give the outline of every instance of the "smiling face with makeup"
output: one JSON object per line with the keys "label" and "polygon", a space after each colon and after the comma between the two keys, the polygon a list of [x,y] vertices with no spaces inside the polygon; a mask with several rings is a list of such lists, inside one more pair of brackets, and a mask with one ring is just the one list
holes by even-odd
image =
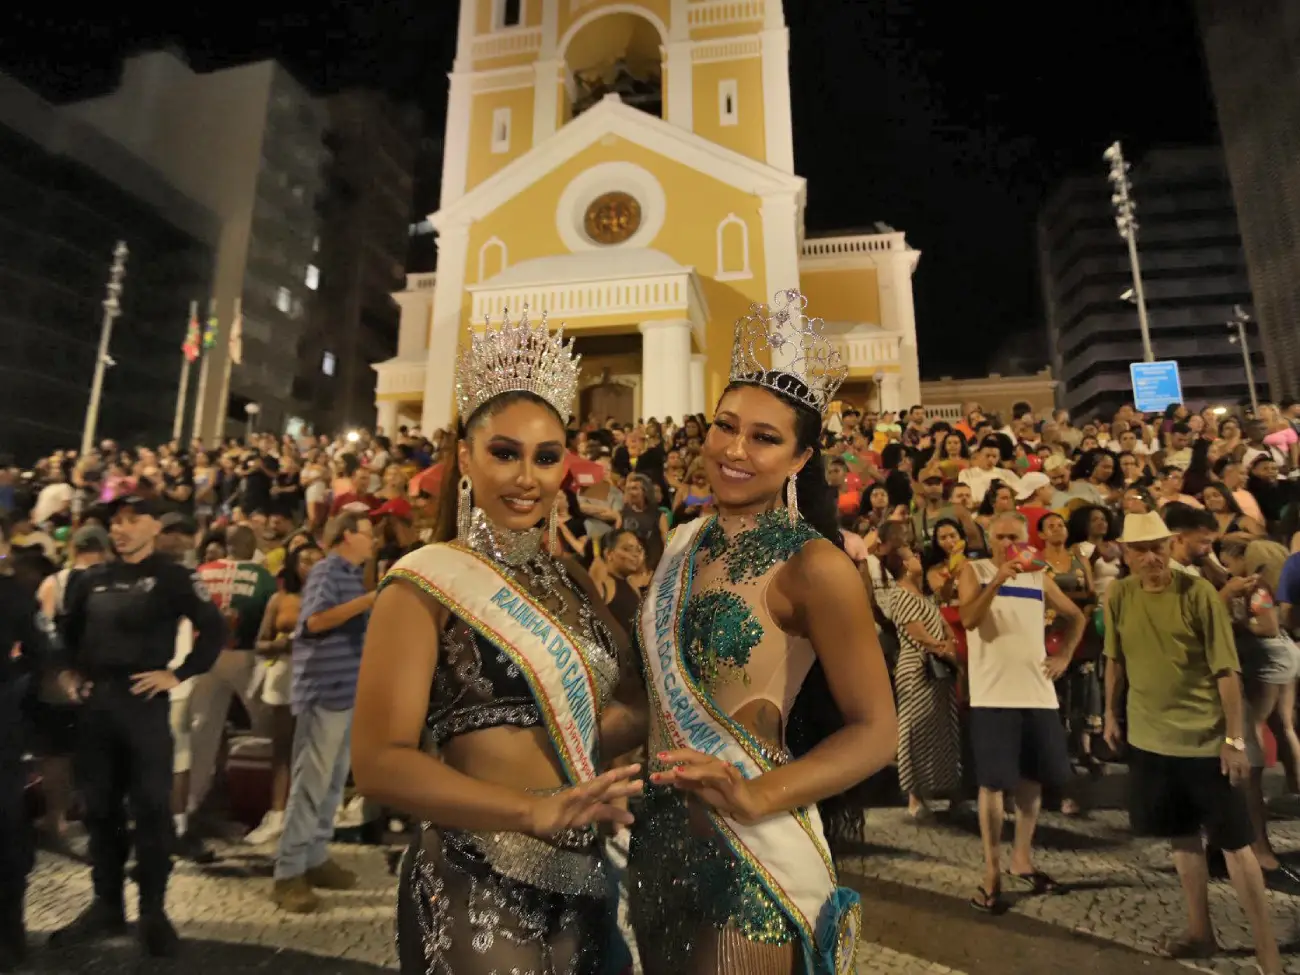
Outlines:
{"label": "smiling face with makeup", "polygon": [[513,531],[525,531],[538,525],[550,512],[564,477],[565,429],[560,417],[543,401],[527,394],[507,394],[498,400],[490,401],[467,425],[467,436],[458,446],[460,471],[472,479],[474,503],[496,527]]}
{"label": "smiling face with makeup", "polygon": [[759,513],[780,504],[786,480],[795,477],[812,455],[811,447],[799,448],[795,408],[775,394],[754,386],[738,385],[728,390],[719,402],[703,446],[702,456],[720,513],[730,515]]}

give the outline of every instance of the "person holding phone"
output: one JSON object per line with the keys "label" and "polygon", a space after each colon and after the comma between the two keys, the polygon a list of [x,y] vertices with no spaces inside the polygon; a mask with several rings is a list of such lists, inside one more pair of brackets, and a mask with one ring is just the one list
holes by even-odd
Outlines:
{"label": "person holding phone", "polygon": [[[1084,632],[1086,620],[1079,608],[1054,583],[1027,543],[1028,527],[1023,515],[1011,510],[994,516],[987,529],[992,558],[964,562],[958,574],[959,615],[968,633],[968,659],[971,709],[970,735],[979,795],[979,818],[985,857],[985,877],[970,904],[985,913],[1000,913],[1006,908],[1001,893],[1000,847],[1004,815],[1004,793],[1013,793],[1017,807],[1010,873],[1038,894],[1061,893],[1063,886],[1034,866],[1032,845],[1044,787],[1062,789],[1073,775],[1054,682],[1063,675]],[[1045,638],[1045,611],[1050,608],[1066,624],[1060,654],[1048,657]]]}

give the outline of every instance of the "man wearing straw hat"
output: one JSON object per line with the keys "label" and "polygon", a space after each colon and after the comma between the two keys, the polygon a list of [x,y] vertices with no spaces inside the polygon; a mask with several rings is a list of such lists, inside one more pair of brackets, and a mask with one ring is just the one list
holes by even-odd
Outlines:
{"label": "man wearing straw hat", "polygon": [[1169,839],[1188,906],[1188,932],[1163,943],[1164,952],[1172,958],[1207,958],[1218,951],[1208,906],[1208,874],[1202,834],[1224,851],[1231,879],[1251,924],[1260,971],[1268,975],[1283,971],[1272,929],[1263,874],[1251,847],[1252,831],[1242,785],[1251,773],[1244,738],[1246,718],[1230,615],[1211,583],[1171,566],[1171,531],[1157,513],[1127,514],[1120,540],[1131,575],[1109,587],[1105,608],[1106,704],[1105,739],[1115,749],[1123,740],[1119,719],[1126,684],[1130,773],[1130,821],[1135,834]]}

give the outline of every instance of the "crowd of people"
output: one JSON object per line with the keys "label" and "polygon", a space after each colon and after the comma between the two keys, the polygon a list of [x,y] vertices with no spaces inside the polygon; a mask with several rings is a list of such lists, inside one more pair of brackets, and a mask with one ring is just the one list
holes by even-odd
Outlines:
{"label": "crowd of people", "polygon": [[[797,942],[800,928],[759,895],[698,883],[692,913],[668,916],[661,853],[717,860],[673,795],[685,793],[733,832],[788,805],[750,805],[725,768],[774,778],[803,765],[795,806],[820,805],[831,850],[854,784],[882,767],[880,705],[864,691],[878,641],[897,712],[897,785],[918,825],[976,804],[987,862],[971,905],[998,914],[1005,876],[1039,895],[1067,890],[1033,863],[1034,826],[1045,800],[1069,815],[1088,815],[1091,775],[1115,760],[1134,766],[1133,830],[1170,839],[1188,897],[1189,930],[1166,946],[1172,957],[1205,957],[1217,950],[1202,888],[1218,862],[1229,872],[1256,933],[1261,970],[1281,971],[1268,921],[1267,888],[1300,892],[1300,877],[1270,847],[1263,770],[1277,756],[1292,800],[1300,796],[1300,741],[1295,734],[1300,625],[1300,405],[1283,402],[1244,416],[1220,408],[1142,416],[1131,406],[1081,424],[1019,404],[1004,418],[967,403],[957,423],[930,419],[923,404],[894,415],[801,391],[787,417],[788,388],[739,375],[709,418],[574,418],[541,441],[531,432],[564,413],[560,398],[479,402],[454,431],[357,431],[336,439],[257,436],[207,449],[201,443],[57,452],[22,471],[0,457],[6,668],[3,773],[41,796],[39,840],[61,855],[80,855],[69,822],[80,817],[90,838],[95,900],[54,945],[122,931],[124,870],[133,844],[145,949],[166,956],[178,946],[161,901],[172,856],[211,863],[211,809],[233,713],[269,742],[270,786],[248,843],[275,847],[274,903],[288,912],[310,912],[356,879],[328,856],[348,790],[425,824],[402,871],[403,968],[422,971],[429,946],[461,958],[456,924],[492,941],[468,888],[525,898],[501,929],[577,957],[556,930],[596,937],[605,897],[536,879],[597,867],[585,830],[596,821],[625,826],[629,800],[647,826],[633,836],[630,865],[643,897],[632,912],[661,932],[707,916],[717,958],[768,957],[753,947]],[[592,672],[607,761],[581,776],[582,748],[548,736],[529,666],[487,626],[489,589],[460,592],[443,566],[463,550],[497,565],[518,606],[566,632]],[[722,722],[716,751],[653,710],[674,676],[660,673],[663,614],[684,615],[685,658]],[[0,971],[22,943],[22,889],[1,888]],[[813,683],[843,721],[800,744]],[[650,683],[650,747],[622,693],[628,680]],[[808,542],[828,538],[856,563],[856,593],[846,593],[836,558]],[[481,734],[502,725],[540,731],[525,750]],[[519,820],[500,791],[511,781],[540,797]],[[685,954],[640,943],[642,964],[677,967]],[[31,854],[8,843],[5,878],[26,874]],[[1016,819],[1008,873],[1002,869],[1001,833],[1008,813]],[[2,829],[16,837],[28,808],[4,806]],[[643,667],[628,666],[625,636],[641,631]],[[733,765],[713,767],[743,728]],[[501,865],[515,856],[532,865],[523,877]],[[668,599],[680,572],[690,599]],[[551,528],[517,548],[544,517]],[[649,762],[649,791],[632,778]]]}

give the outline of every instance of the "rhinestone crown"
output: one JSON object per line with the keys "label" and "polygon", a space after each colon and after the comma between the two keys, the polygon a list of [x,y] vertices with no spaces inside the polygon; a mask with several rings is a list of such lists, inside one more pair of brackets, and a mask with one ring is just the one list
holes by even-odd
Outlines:
{"label": "rhinestone crown", "polygon": [[578,389],[580,356],[573,354],[573,341],[563,342],[563,326],[552,335],[549,331],[545,311],[539,324],[530,323],[526,305],[521,318],[513,324],[505,311],[499,328],[485,319],[483,330],[472,333],[469,349],[461,354],[456,375],[456,399],[461,420],[466,422],[476,410],[491,399],[508,392],[529,392],[546,401],[565,419],[569,417]]}
{"label": "rhinestone crown", "polygon": [[[824,334],[825,324],[822,319],[809,319],[804,313],[808,301],[799,291],[791,289],[776,293],[770,307],[760,303],[752,304],[749,315],[736,322],[729,381],[763,386],[824,415],[838,390],[847,377],[848,371],[837,348]],[[762,364],[769,355],[773,365],[769,367]]]}

